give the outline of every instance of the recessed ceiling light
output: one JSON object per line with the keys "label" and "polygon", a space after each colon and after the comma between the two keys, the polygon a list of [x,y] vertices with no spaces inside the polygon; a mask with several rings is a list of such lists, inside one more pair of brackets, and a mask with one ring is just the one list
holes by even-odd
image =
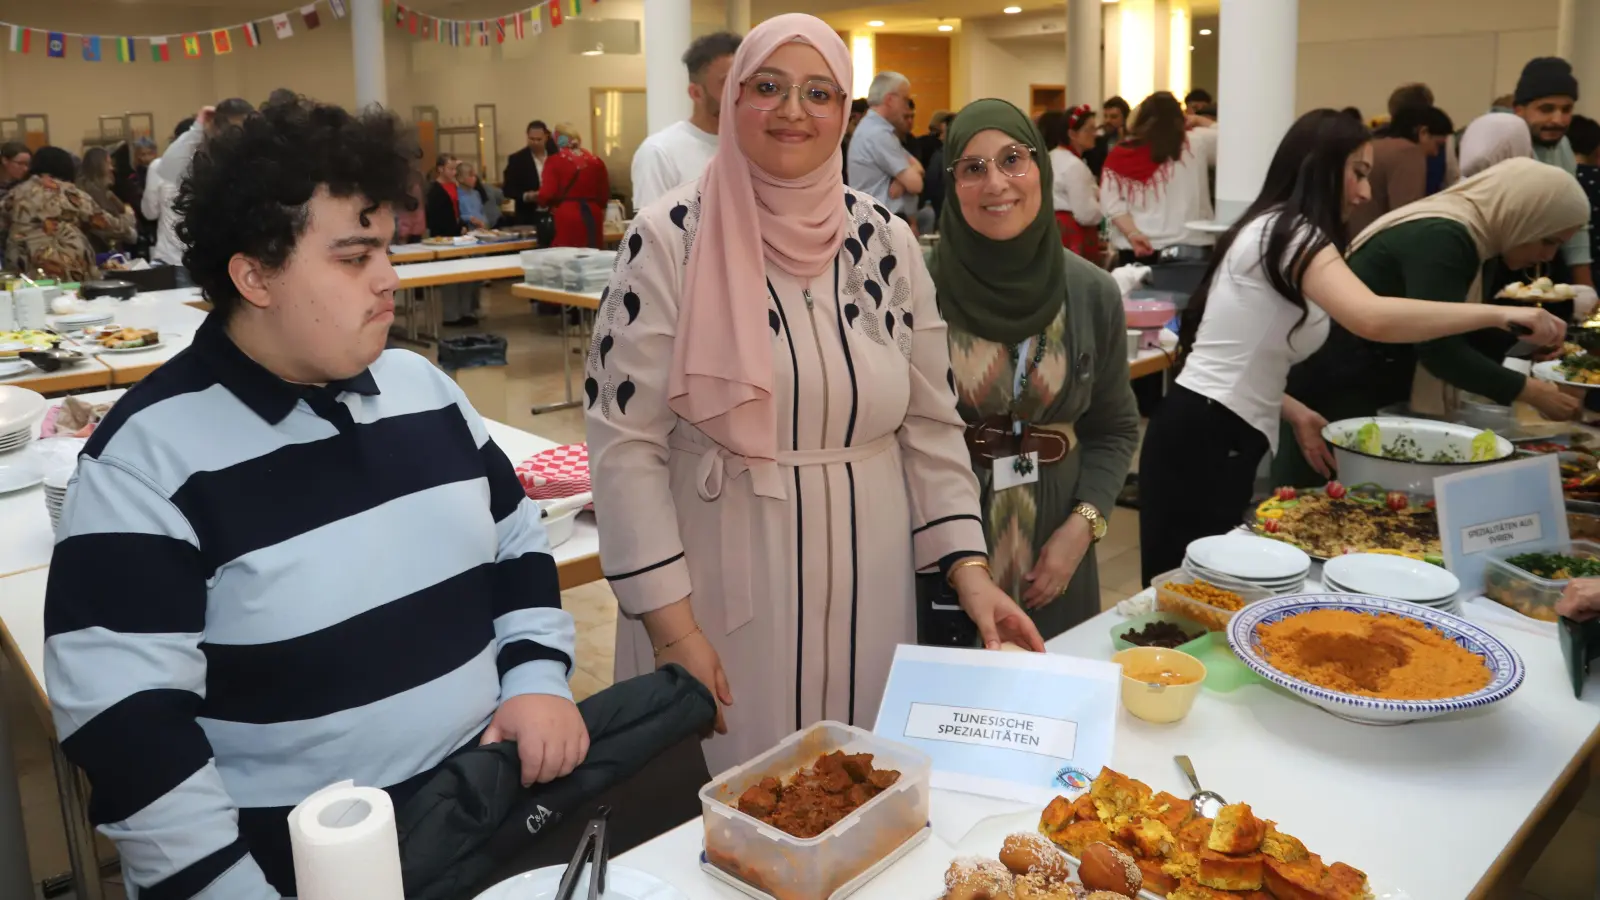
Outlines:
{"label": "recessed ceiling light", "polygon": [[878,28],[886,26],[884,20],[872,20],[867,23],[870,27]]}
{"label": "recessed ceiling light", "polygon": [[1016,14],[1021,12],[1022,8],[1018,6],[1008,6],[1003,9],[1004,14]]}
{"label": "recessed ceiling light", "polygon": [[941,24],[937,26],[937,30],[941,32],[949,32],[953,31],[953,25],[945,24]]}
{"label": "recessed ceiling light", "polygon": [[1202,36],[1208,36],[1213,33],[1212,29],[1204,28],[1205,29],[1200,29],[1198,33]]}

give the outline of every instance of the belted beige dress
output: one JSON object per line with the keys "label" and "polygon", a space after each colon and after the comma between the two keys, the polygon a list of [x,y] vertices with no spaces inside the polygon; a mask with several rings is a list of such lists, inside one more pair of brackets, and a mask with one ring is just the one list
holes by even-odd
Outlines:
{"label": "belted beige dress", "polygon": [[915,642],[914,570],[929,569],[953,554],[985,551],[976,487],[956,410],[945,330],[918,244],[907,226],[863,194],[846,189],[838,201],[848,206],[848,237],[832,268],[806,285],[769,265],[767,295],[747,298],[767,306],[772,338],[779,459],[749,467],[668,408],[666,390],[686,260],[698,235],[698,185],[688,185],[641,212],[623,242],[597,320],[586,366],[585,385],[590,462],[604,571],[619,601],[615,673],[618,680],[653,670],[653,649],[638,617],[690,595],[697,620],[721,656],[736,704],[726,712],[729,733],[706,742],[707,763],[714,773],[750,759],[805,725],[828,718],[872,729],[896,644]]}

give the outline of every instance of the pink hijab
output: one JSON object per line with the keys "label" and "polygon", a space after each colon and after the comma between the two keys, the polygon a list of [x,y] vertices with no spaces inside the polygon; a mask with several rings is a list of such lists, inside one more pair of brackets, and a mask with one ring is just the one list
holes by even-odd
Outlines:
{"label": "pink hijab", "polygon": [[[841,152],[837,147],[816,170],[796,180],[780,180],[757,167],[740,147],[736,131],[725,127],[723,140],[700,180],[701,210],[698,231],[687,265],[668,387],[668,407],[733,453],[751,460],[775,461],[777,450],[776,407],[773,400],[774,365],[766,295],[765,262],[801,280],[823,274],[842,246],[846,224]],[[853,70],[846,46],[831,27],[809,14],[785,14],[766,20],[746,35],[735,56],[722,98],[722,109],[736,115],[742,86],[779,47],[792,42],[809,44],[823,56],[836,83],[849,88]]]}

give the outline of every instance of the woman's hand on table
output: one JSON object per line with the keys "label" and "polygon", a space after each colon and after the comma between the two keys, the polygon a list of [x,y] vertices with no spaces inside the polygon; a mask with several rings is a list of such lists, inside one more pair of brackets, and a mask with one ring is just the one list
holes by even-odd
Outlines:
{"label": "woman's hand on table", "polygon": [[1328,424],[1327,419],[1315,411],[1286,397],[1281,413],[1291,426],[1297,443],[1306,462],[1324,478],[1332,478],[1336,470],[1336,461],[1323,435],[1323,430]]}
{"label": "woman's hand on table", "polygon": [[967,566],[953,571],[952,580],[962,608],[978,628],[985,649],[999,650],[1003,642],[1009,642],[1036,652],[1044,652],[1043,640],[1036,626],[1024,610],[994,583],[988,571],[981,566]]}
{"label": "woman's hand on table", "polygon": [[546,783],[569,774],[585,759],[590,746],[590,737],[581,714],[569,698],[551,695],[527,694],[509,698],[500,705],[479,744],[483,745],[516,740],[521,764],[521,782],[524,787]]}
{"label": "woman's hand on table", "polygon": [[1554,384],[1529,377],[1518,399],[1530,404],[1548,419],[1560,421],[1573,419],[1579,414],[1582,404],[1580,398],[1564,393]]}
{"label": "woman's hand on table", "polygon": [[1046,606],[1066,591],[1076,571],[1093,543],[1092,528],[1084,517],[1073,513],[1053,534],[1043,547],[1033,569],[1023,577],[1030,584],[1022,599],[1027,609],[1037,609]]}
{"label": "woman's hand on table", "polygon": [[1559,352],[1560,347],[1566,336],[1567,326],[1565,321],[1536,306],[1509,306],[1496,308],[1504,311],[1504,319],[1502,327],[1517,334],[1519,327],[1529,333],[1517,336],[1543,347],[1554,347]]}
{"label": "woman's hand on table", "polygon": [[1600,578],[1583,578],[1570,581],[1554,608],[1559,615],[1579,622],[1595,618],[1600,612]]}
{"label": "woman's hand on table", "polygon": [[734,699],[719,655],[694,619],[690,599],[686,598],[644,615],[643,622],[653,649],[657,669],[676,662],[712,692],[717,703],[716,734],[727,734],[727,728],[722,708],[733,705]]}

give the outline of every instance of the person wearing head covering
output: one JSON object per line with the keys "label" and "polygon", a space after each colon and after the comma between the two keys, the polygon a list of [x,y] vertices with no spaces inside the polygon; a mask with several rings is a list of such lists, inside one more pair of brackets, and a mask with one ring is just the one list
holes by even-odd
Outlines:
{"label": "person wearing head covering", "polygon": [[[1529,61],[1520,74],[1514,94],[1512,111],[1526,122],[1534,145],[1534,157],[1540,161],[1557,167],[1575,177],[1576,169],[1575,156],[1567,136],[1575,105],[1579,98],[1579,85],[1570,63],[1560,57],[1538,57]],[[1561,250],[1560,259],[1566,268],[1553,273],[1562,280],[1593,287],[1592,264],[1587,223]]]}
{"label": "person wearing head covering", "polygon": [[1139,416],[1129,380],[1125,318],[1119,289],[1106,271],[1063,248],[1052,202],[1053,163],[1041,133],[1022,111],[1002,100],[986,99],[967,105],[951,124],[946,141],[952,190],[941,217],[941,238],[930,263],[940,308],[947,320],[953,383],[982,493],[984,523],[995,580],[1027,609],[1047,639],[1099,613],[1102,600],[1092,544],[1102,538],[1137,444]]}
{"label": "person wearing head covering", "polygon": [[1459,165],[1461,178],[1469,178],[1509,158],[1534,158],[1534,147],[1527,124],[1519,117],[1511,113],[1491,112],[1473,120],[1464,131],[1459,142]]}
{"label": "person wearing head covering", "polygon": [[719,733],[705,746],[709,768],[719,771],[764,751],[799,728],[822,719],[873,724],[896,644],[916,641],[915,571],[943,574],[990,648],[1007,641],[1042,650],[1036,628],[989,576],[978,499],[953,393],[946,334],[917,242],[906,225],[868,195],[844,187],[839,149],[849,110],[850,57],[838,34],[812,15],[786,14],[765,21],[747,35],[736,54],[723,96],[724,128],[717,152],[698,181],[672,190],[638,214],[622,244],[596,320],[585,376],[589,454],[604,570],[620,604],[615,669],[618,680],[676,662],[713,689],[720,703]]}
{"label": "person wearing head covering", "polygon": [[556,234],[550,246],[604,248],[604,217],[610,194],[608,170],[603,160],[582,147],[580,134],[569,124],[556,125],[554,133],[558,151],[547,158],[538,195],[538,204],[552,211]]}
{"label": "person wearing head covering", "polygon": [[[1588,200],[1576,180],[1559,169],[1530,159],[1510,159],[1435,195],[1388,214],[1356,237],[1348,253],[1349,268],[1377,295],[1441,301],[1482,302],[1486,291],[1482,264],[1498,256],[1511,270],[1547,264],[1576,231],[1588,223]],[[1464,336],[1447,337],[1416,344],[1382,344],[1359,339],[1335,323],[1323,348],[1291,370],[1287,392],[1306,412],[1284,420],[1273,475],[1276,485],[1320,486],[1329,476],[1307,464],[1300,448],[1319,445],[1321,428],[1330,421],[1373,415],[1389,405],[1407,403],[1415,412],[1438,414],[1453,408],[1461,392],[1481,395],[1502,406],[1523,400],[1551,419],[1571,419],[1580,403],[1550,384],[1513,371],[1479,350]]]}

